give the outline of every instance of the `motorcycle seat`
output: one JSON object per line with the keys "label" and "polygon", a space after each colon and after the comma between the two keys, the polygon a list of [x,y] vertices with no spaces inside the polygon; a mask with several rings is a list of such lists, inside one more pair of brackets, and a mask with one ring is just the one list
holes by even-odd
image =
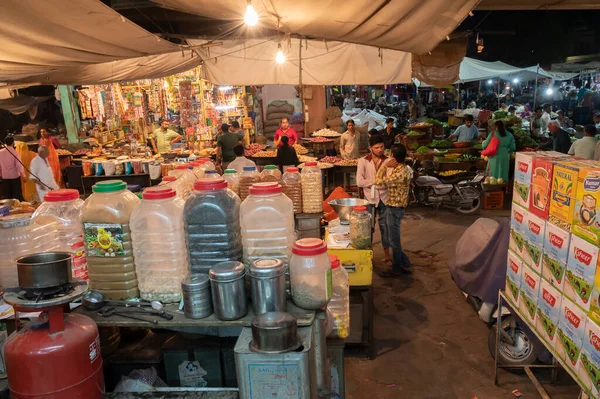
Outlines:
{"label": "motorcycle seat", "polygon": [[440,181],[445,184],[456,184],[461,181],[465,180],[469,178],[467,174],[461,173],[451,176],[437,176]]}

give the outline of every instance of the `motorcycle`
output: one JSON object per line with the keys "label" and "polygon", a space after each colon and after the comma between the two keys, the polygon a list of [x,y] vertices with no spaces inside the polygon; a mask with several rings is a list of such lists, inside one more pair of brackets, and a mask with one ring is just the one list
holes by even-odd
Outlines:
{"label": "motorcycle", "polygon": [[[463,173],[452,176],[440,176],[434,172],[434,165],[433,161],[425,160],[414,176],[412,184],[412,197],[414,202],[422,205],[449,208],[466,215],[476,213],[482,206],[484,192],[482,184],[486,173],[480,172],[476,174],[470,173]],[[415,167],[413,163],[413,172]]]}

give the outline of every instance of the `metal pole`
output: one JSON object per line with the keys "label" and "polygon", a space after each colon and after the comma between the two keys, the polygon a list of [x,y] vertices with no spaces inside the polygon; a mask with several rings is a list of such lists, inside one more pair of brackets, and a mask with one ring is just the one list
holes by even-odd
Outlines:
{"label": "metal pole", "polygon": [[539,64],[537,64],[536,73],[535,84],[534,99],[533,110],[535,110],[537,102],[538,81],[539,68]]}
{"label": "metal pole", "polygon": [[500,109],[500,93],[501,95],[500,86],[500,77],[498,77],[497,84],[497,95],[498,109]]}
{"label": "metal pole", "polygon": [[[304,94],[303,86],[302,73],[302,39],[299,39],[299,86],[300,90],[301,108],[302,115],[305,116]],[[302,118],[304,119],[304,130],[303,134],[306,135],[306,130],[307,132],[306,125],[306,118]]]}

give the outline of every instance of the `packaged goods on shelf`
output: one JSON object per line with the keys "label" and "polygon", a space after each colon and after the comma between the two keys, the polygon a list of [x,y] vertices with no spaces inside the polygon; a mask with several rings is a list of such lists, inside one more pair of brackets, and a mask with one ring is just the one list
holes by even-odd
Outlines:
{"label": "packaged goods on shelf", "polygon": [[590,309],[588,315],[593,321],[600,325],[600,268],[597,266],[596,270],[590,303]]}
{"label": "packaged goods on shelf", "polygon": [[537,308],[537,304],[539,293],[539,287],[541,282],[541,278],[534,270],[527,266],[522,267],[522,279],[521,283],[519,307],[530,323],[534,323]]}
{"label": "packaged goods on shelf", "polygon": [[530,213],[546,220],[548,219],[550,203],[550,198],[552,182],[552,175],[555,158],[538,156],[533,159],[531,182],[531,189],[529,209]]}
{"label": "packaged goods on shelf", "polygon": [[583,384],[596,398],[600,397],[600,383],[598,379],[600,375],[600,327],[588,318],[585,327],[585,331],[583,335],[583,339],[581,351],[577,366],[577,375]]}
{"label": "packaged goods on shelf", "polygon": [[552,191],[550,201],[550,207],[549,220],[565,230],[570,232],[575,204],[575,198],[577,191],[579,170],[587,164],[580,162],[562,162],[555,165],[553,172],[552,187]]}
{"label": "packaged goods on shelf", "polygon": [[511,228],[523,235],[527,229],[528,215],[529,214],[527,210],[515,204],[513,204],[511,212]]}
{"label": "packaged goods on shelf", "polygon": [[517,152],[515,158],[515,170],[513,194],[513,202],[527,209],[529,208],[529,201],[531,185],[532,165],[535,154],[531,153]]}
{"label": "packaged goods on shelf", "polygon": [[520,292],[522,276],[522,269],[523,267],[521,259],[512,252],[510,250],[508,254],[508,259],[506,281],[506,287],[505,289],[510,299],[519,307]]}
{"label": "packaged goods on shelf", "polygon": [[557,333],[555,340],[555,350],[557,354],[573,372],[577,372],[577,366],[585,331],[586,318],[586,313],[580,308],[567,298],[563,296],[559,318]]}
{"label": "packaged goods on shelf", "polygon": [[575,198],[575,206],[572,221],[572,232],[576,235],[595,245],[600,245],[600,216],[597,215],[600,210],[600,168],[596,162],[594,165],[589,167],[580,169],[578,177],[577,192]]}
{"label": "packaged goods on shelf", "polygon": [[525,239],[523,235],[515,230],[511,228],[510,232],[509,245],[509,249],[515,253],[520,256],[523,256],[524,247],[525,245]]}
{"label": "packaged goods on shelf", "polygon": [[542,276],[562,291],[563,290],[564,278],[568,256],[570,240],[571,234],[550,223],[547,223],[542,258]]}
{"label": "packaged goods on shelf", "polygon": [[535,325],[536,329],[547,342],[551,344],[554,344],[556,336],[556,331],[560,313],[560,306],[562,299],[562,295],[559,290],[550,283],[542,279],[540,285],[540,289],[537,306]]}
{"label": "packaged goods on shelf", "polygon": [[598,260],[599,248],[576,236],[572,236],[571,238],[563,291],[564,295],[574,302],[583,309],[589,310],[590,306],[590,302]]}
{"label": "packaged goods on shelf", "polygon": [[545,228],[545,221],[529,213],[527,224],[527,228],[525,232],[525,237],[522,253],[522,258],[525,264],[535,270],[537,274],[542,274],[542,256]]}

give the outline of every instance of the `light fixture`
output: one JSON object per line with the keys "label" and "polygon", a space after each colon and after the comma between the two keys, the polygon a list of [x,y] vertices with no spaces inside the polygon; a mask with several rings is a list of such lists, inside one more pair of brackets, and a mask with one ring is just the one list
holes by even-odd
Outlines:
{"label": "light fixture", "polygon": [[258,21],[258,15],[254,9],[251,3],[251,0],[248,0],[246,10],[244,17],[244,20],[247,26],[253,26],[257,25]]}
{"label": "light fixture", "polygon": [[220,86],[219,89],[221,91],[227,91],[232,89],[232,86]]}
{"label": "light fixture", "polygon": [[279,64],[283,64],[286,60],[286,58],[282,50],[280,42],[278,45],[278,50],[276,56],[276,63]]}
{"label": "light fixture", "polygon": [[490,78],[487,82],[488,85],[491,85],[493,82]]}
{"label": "light fixture", "polygon": [[519,79],[518,78],[514,78],[513,81],[513,83],[518,83],[519,81]]}
{"label": "light fixture", "polygon": [[553,94],[553,90],[550,88],[549,88],[546,90],[546,94],[549,96]]}
{"label": "light fixture", "polygon": [[507,85],[505,88],[506,90],[510,90],[510,86]]}

